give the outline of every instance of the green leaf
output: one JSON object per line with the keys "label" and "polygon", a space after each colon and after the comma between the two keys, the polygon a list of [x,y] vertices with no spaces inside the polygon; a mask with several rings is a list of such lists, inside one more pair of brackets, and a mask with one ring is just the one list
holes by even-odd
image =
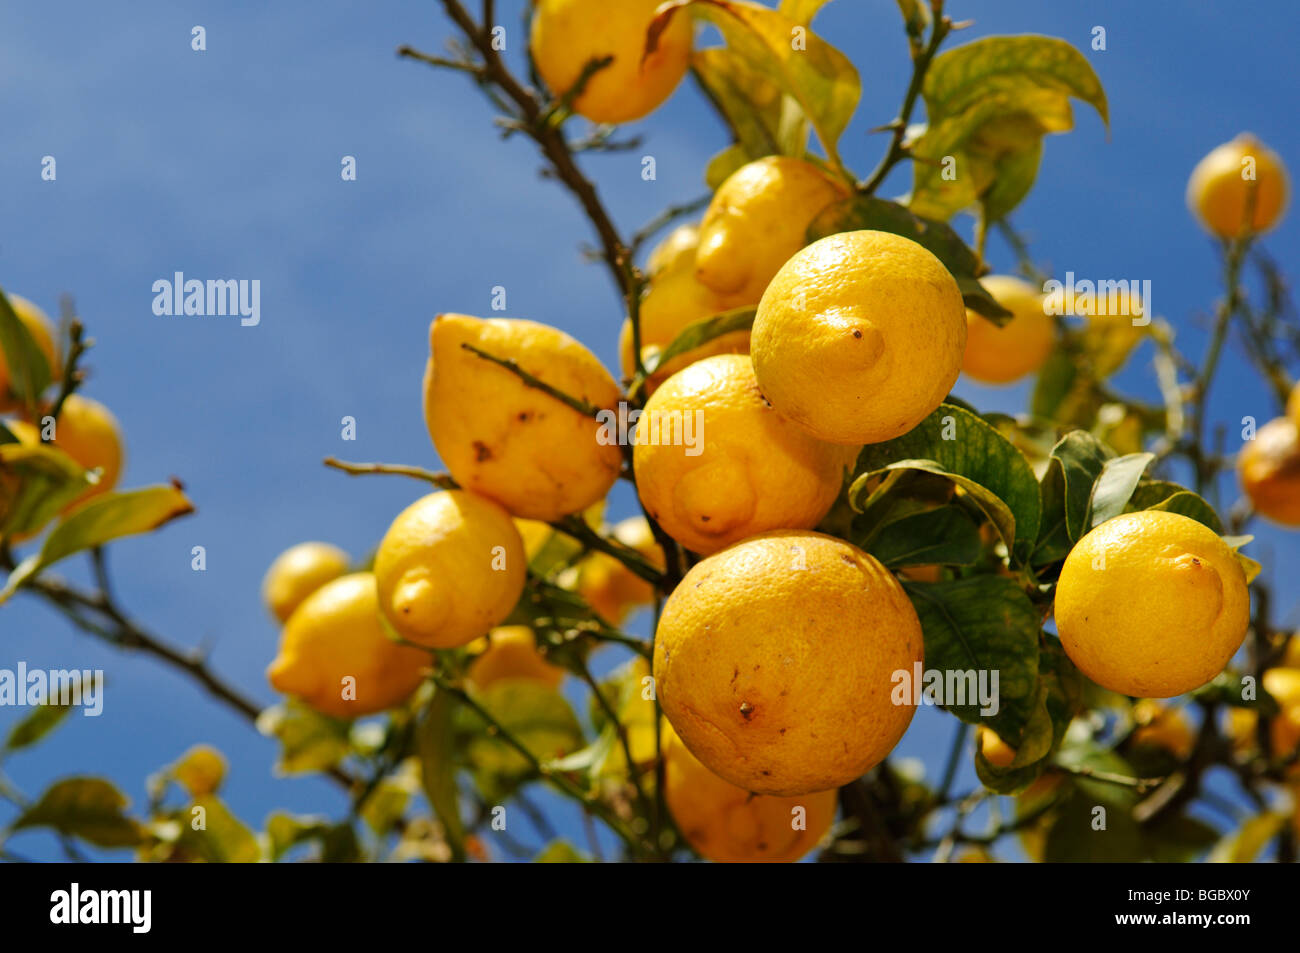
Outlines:
{"label": "green leaf", "polygon": [[751,67],[737,54],[725,47],[713,47],[694,51],[690,64],[694,75],[706,94],[729,124],[746,161],[780,152],[779,137],[783,97],[780,89]]}
{"label": "green leaf", "polygon": [[421,780],[426,797],[443,828],[448,842],[456,856],[464,855],[465,828],[461,817],[455,770],[455,742],[453,730],[454,698],[444,690],[436,689],[417,727],[416,748],[421,764]]}
{"label": "green leaf", "polygon": [[1067,526],[1064,476],[1061,461],[1052,458],[1040,481],[1040,491],[1042,503],[1042,520],[1039,533],[1030,561],[1033,566],[1044,566],[1065,558],[1072,545]]}
{"label": "green leaf", "polygon": [[50,532],[38,553],[26,559],[11,573],[4,590],[0,592],[0,604],[29,578],[67,556],[127,536],[151,531],[178,517],[191,513],[194,508],[181,490],[173,486],[157,486],[135,490],[109,493],[93,498],[70,513]]}
{"label": "green leaf", "polygon": [[[37,533],[62,510],[93,485],[96,479],[59,448],[47,443],[31,444],[10,442],[0,444],[0,510],[4,515],[0,533],[8,535]],[[16,489],[12,479],[16,478]]]}
{"label": "green leaf", "polygon": [[[261,860],[261,849],[255,834],[229,810],[227,805],[214,795],[207,795],[195,799],[191,805],[180,813],[181,834],[177,841],[178,845],[211,863],[255,863]],[[201,820],[204,827],[196,829],[194,825]]]}
{"label": "green leaf", "polygon": [[868,229],[889,232],[916,241],[936,256],[956,279],[965,303],[969,308],[1001,325],[1011,318],[1011,312],[999,305],[977,280],[983,265],[977,256],[948,223],[925,218],[895,202],[867,195],[854,195],[831,204],[815,217],[806,233],[809,243],[835,233]]}
{"label": "green leaf", "polygon": [[534,863],[587,863],[591,862],[590,858],[578,850],[569,842],[562,840],[556,840],[549,843],[534,859]]}
{"label": "green leaf", "polygon": [[[515,679],[494,683],[477,697],[478,701],[499,724],[539,761],[548,762],[583,747],[584,741],[579,723],[568,702],[556,691],[543,684]],[[490,732],[486,723],[471,709],[462,705],[456,713],[458,727],[468,736],[465,751],[480,791],[492,804],[504,801],[520,782],[532,775],[533,769],[524,757],[507,743]]]}
{"label": "green leaf", "polygon": [[1171,482],[1156,480],[1140,482],[1128,503],[1128,511],[1157,510],[1171,512],[1186,516],[1199,522],[1211,529],[1217,534],[1223,534],[1222,523],[1213,507],[1201,497],[1192,491]]}
{"label": "green leaf", "polygon": [[30,410],[35,408],[39,396],[49,385],[52,379],[52,372],[43,353],[25,324],[18,318],[6,294],[0,288],[0,351],[8,368],[9,388],[22,404]]}
{"label": "green leaf", "polygon": [[705,173],[705,183],[710,190],[715,190],[732,174],[751,160],[747,151],[740,143],[735,143],[715,155],[707,165]]}
{"label": "green leaf", "polygon": [[875,532],[870,540],[858,544],[889,568],[924,565],[970,565],[978,559],[982,548],[977,525],[965,509],[957,505],[947,505],[932,509],[920,511],[886,523]]}
{"label": "green leaf", "polygon": [[[927,72],[921,92],[926,104],[927,126],[911,142],[912,152],[923,161],[914,162],[913,209],[941,219],[981,201],[987,221],[1002,218],[1026,196],[1036,177],[1044,135],[1072,129],[1071,96],[1093,105],[1108,124],[1108,108],[1104,89],[1085,56],[1065,41],[1041,35],[986,37],[936,56]],[[944,157],[955,159],[955,175],[945,175]]]}
{"label": "green leaf", "polygon": [[1064,479],[1066,523],[1069,537],[1072,542],[1078,541],[1091,528],[1088,519],[1094,487],[1112,453],[1092,435],[1084,431],[1076,430],[1065,435],[1052,450],[1052,458],[1060,465]]}
{"label": "green leaf", "polygon": [[907,434],[892,440],[864,447],[857,461],[856,478],[849,490],[849,502],[860,511],[870,475],[892,469],[916,469],[944,475],[965,491],[995,525],[1010,550],[1015,543],[1030,543],[1036,540],[1040,518],[1039,485],[1025,456],[990,424],[967,410],[945,402]]}
{"label": "green leaf", "polygon": [[752,306],[727,311],[712,317],[693,322],[685,327],[668,346],[656,355],[651,355],[645,371],[650,374],[676,357],[703,345],[723,335],[737,331],[748,330],[752,327],[756,311]]}
{"label": "green leaf", "polygon": [[279,860],[290,850],[299,844],[315,842],[318,846],[317,858],[323,862],[352,862],[361,858],[361,849],[354,830],[349,823],[335,824],[322,817],[295,816],[282,812],[275,812],[267,819],[266,832],[270,850],[270,860]]}
{"label": "green leaf", "polygon": [[69,705],[43,704],[36,707],[9,730],[4,746],[4,751],[15,751],[35,744],[62,722],[72,709]]}
{"label": "green leaf", "polygon": [[1264,849],[1281,830],[1287,821],[1286,815],[1279,812],[1269,811],[1251,818],[1244,823],[1240,829],[1227,835],[1214,847],[1207,860],[1213,863],[1253,863]]}
{"label": "green leaf", "polygon": [[1132,496],[1146,469],[1155,458],[1155,454],[1143,452],[1126,455],[1107,460],[1093,487],[1089,507],[1088,526],[1092,528],[1122,513]]}
{"label": "green leaf", "polygon": [[257,729],[265,736],[277,738],[281,745],[280,757],[275,767],[276,775],[288,775],[321,772],[337,765],[350,751],[348,723],[321,715],[300,702],[290,699],[284,703],[265,709],[257,719]]}
{"label": "green leaf", "polygon": [[997,698],[999,709],[995,715],[982,715],[977,701],[968,704],[947,706],[956,717],[969,723],[989,725],[1012,746],[1019,745],[1033,714],[1038,687],[1040,616],[1028,598],[1013,581],[1000,576],[980,575],[958,580],[933,583],[904,582],[904,587],[916,610],[923,629],[926,670],[950,674],[962,672],[998,672]]}
{"label": "green leaf", "polygon": [[[674,0],[661,6],[647,32],[646,52],[652,52],[672,16],[686,8],[717,26],[729,47],[757,73],[770,79],[786,94],[794,99],[808,118],[832,167],[843,168],[837,152],[837,142],[851,119],[860,97],[860,80],[854,65],[843,53],[780,11],[742,0]],[[805,29],[806,49],[794,49],[792,41],[796,27]]]}
{"label": "green leaf", "polygon": [[74,836],[100,847],[115,848],[135,846],[141,839],[141,832],[137,822],[123,814],[128,800],[114,785],[103,779],[91,777],[74,777],[57,782],[45,791],[36,803],[28,807],[11,825],[14,830],[38,827],[51,828],[65,835]]}

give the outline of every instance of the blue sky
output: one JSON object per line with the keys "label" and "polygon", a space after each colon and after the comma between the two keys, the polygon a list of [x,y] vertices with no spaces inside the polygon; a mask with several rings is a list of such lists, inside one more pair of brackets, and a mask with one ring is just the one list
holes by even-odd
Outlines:
{"label": "blue sky", "polygon": [[[578,245],[592,240],[586,221],[566,192],[536,176],[540,162],[525,139],[500,140],[486,103],[464,78],[396,59],[399,43],[437,52],[449,32],[436,2],[200,3],[142,1],[124,8],[86,2],[0,6],[0,111],[7,127],[0,157],[0,284],[56,313],[59,294],[71,292],[96,343],[86,392],[109,404],[126,428],[129,455],[124,486],[182,478],[199,512],[159,533],[114,545],[111,558],[121,602],[150,628],[178,644],[208,647],[214,668],[267,704],[275,699],[262,674],[278,637],[257,596],[262,572],[277,553],[298,540],[324,538],[362,558],[420,486],[397,479],[351,479],[320,466],[324,455],[437,466],[419,406],[429,320],[441,310],[487,313],[492,287],[506,286],[510,314],[554,324],[582,339],[612,368],[622,313],[606,272],[582,261]],[[1045,268],[1082,276],[1151,279],[1158,311],[1172,321],[1187,354],[1203,350],[1205,317],[1219,291],[1215,248],[1188,216],[1182,195],[1190,168],[1210,148],[1249,129],[1300,168],[1300,129],[1292,119],[1294,8],[1281,0],[1253,5],[1249,21],[1236,4],[1035,3],[1031,0],[950,0],[951,15],[976,22],[950,44],[993,33],[1038,32],[1064,37],[1086,51],[1110,97],[1110,134],[1089,107],[1077,107],[1075,132],[1049,139],[1036,189],[1012,218]],[[256,825],[272,810],[341,812],[342,795],[320,780],[271,778],[274,744],[157,663],[104,650],[28,597],[0,609],[0,666],[104,668],[110,685],[102,718],[71,717],[46,743],[5,766],[30,794],[73,771],[110,776],[139,804],[147,775],[199,740],[218,745],[233,762],[224,793],[237,813]],[[647,139],[642,151],[583,159],[620,228],[628,234],[666,205],[701,195],[703,166],[727,139],[690,83],[636,131]],[[862,72],[863,101],[840,151],[860,174],[874,165],[885,142],[866,130],[893,117],[907,80],[907,49],[892,0],[835,0],[814,26],[848,53]],[[235,319],[155,317],[151,284],[178,271],[195,278],[260,278],[262,324],[244,329]],[[1265,388],[1234,349],[1212,398],[1214,420],[1274,416]],[[1252,554],[1273,564],[1282,608],[1296,622],[1296,538],[1261,526]],[[939,769],[953,722],[923,711],[900,749]],[[985,410],[1023,408],[1024,388],[985,390],[962,383],[956,391]],[[1300,230],[1295,212],[1265,243],[1277,260],[1294,264]],[[1146,349],[1120,377],[1127,391],[1156,397]],[[524,45],[516,3],[500,3],[512,54]],[[13,841],[28,856],[57,857],[55,844],[39,833]],[[657,157],[657,181],[640,179],[640,154]],[[190,571],[192,546],[207,547],[207,572]],[[357,157],[358,181],[340,180],[342,156]],[[998,271],[1015,263],[996,240],[989,254]],[[1093,26],[1106,27],[1108,50],[1088,50]],[[207,51],[190,50],[190,28],[206,27]],[[39,178],[44,155],[57,158],[57,182]],[[343,416],[357,418],[357,441],[339,439]],[[882,194],[903,193],[909,173],[897,171]],[[625,494],[611,515],[633,511]],[[17,718],[0,712],[0,731]]]}

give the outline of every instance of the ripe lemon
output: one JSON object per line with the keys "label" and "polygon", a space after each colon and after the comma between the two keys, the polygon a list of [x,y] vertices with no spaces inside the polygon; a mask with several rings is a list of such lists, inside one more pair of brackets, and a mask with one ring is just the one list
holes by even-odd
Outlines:
{"label": "ripe lemon", "polygon": [[463,348],[464,343],[499,358],[516,360],[518,366],[561,392],[603,409],[615,408],[621,396],[617,385],[595,357],[572,337],[552,327],[526,320],[483,319],[444,313],[431,326],[431,355],[424,380],[425,414],[429,433],[445,465],[460,485],[497,501],[514,515],[548,522],[582,510],[603,498],[619,475],[622,457],[616,442],[601,443],[601,424],[541,390],[529,386],[514,373]]}
{"label": "ripe lemon", "polygon": [[805,246],[807,229],[819,211],[848,194],[847,187],[810,162],[783,156],[769,156],[752,161],[734,172],[718,187],[701,222],[695,272],[702,283],[728,300],[732,307],[757,304],[771,279],[788,259]]}
{"label": "ripe lemon", "polygon": [[1144,511],[1120,515],[1101,524],[1081,539],[1069,553],[1058,580],[1055,605],[1057,627],[1064,650],[1083,673],[1106,689],[1138,697],[1172,697],[1200,687],[1220,672],[1243,642],[1249,619],[1249,596],[1244,573],[1232,550],[1209,528],[1187,517],[1163,511]]}
{"label": "ripe lemon", "polygon": [[835,789],[792,797],[756,795],[721,778],[704,766],[665,724],[662,741],[666,803],[682,835],[701,856],[718,863],[795,862],[813,849],[829,830],[836,812],[837,793]]}
{"label": "ripe lemon", "polygon": [[452,648],[469,643],[503,621],[515,607],[523,590],[526,573],[526,558],[520,534],[505,511],[491,501],[465,491],[441,491],[427,495],[406,508],[394,519],[376,552],[374,567],[382,613],[404,639],[433,648]]}
{"label": "ripe lemon", "polygon": [[[691,267],[686,267],[680,257],[674,263],[664,265],[651,281],[639,307],[639,316],[643,362],[648,362],[665,349],[692,323],[712,317],[729,309],[729,302],[700,282]],[[721,335],[692,350],[673,358],[650,375],[646,384],[646,393],[651,394],[668,377],[697,360],[714,354],[731,353],[748,354],[751,333],[747,330],[738,330]],[[631,320],[625,320],[620,333],[619,345],[622,373],[629,380],[636,371]],[[685,254],[689,256],[694,251],[693,247]]]}
{"label": "ripe lemon", "polygon": [[914,693],[900,694],[893,675],[904,671],[910,680],[923,657],[921,628],[914,609],[896,579],[874,558],[842,540],[816,533],[781,531],[750,538],[696,563],[667,601],[657,629],[653,670],[661,707],[683,742],[711,771],[741,788],[760,794],[794,796],[832,789],[852,781],[883,759],[901,739],[914,713]]}
{"label": "ripe lemon", "polygon": [[650,397],[638,422],[633,459],[638,492],[648,513],[669,535],[695,553],[709,554],[742,539],[770,529],[811,529],[826,515],[842,487],[844,469],[851,461],[851,450],[815,439],[771,408],[758,388],[750,359],[742,355],[718,355],[701,360],[670,378]]}
{"label": "ripe lemon", "polygon": [[1300,427],[1300,382],[1294,386],[1289,396],[1286,408],[1286,416],[1298,427]]}
{"label": "ripe lemon", "polygon": [[1031,284],[1011,276],[993,275],[981,279],[982,284],[1001,305],[1014,315],[1007,324],[1001,326],[971,310],[967,310],[967,334],[962,369],[969,377],[985,383],[1000,384],[1012,382],[1039,369],[1047,359],[1055,343],[1055,326],[1052,318],[1044,312],[1041,292]]}
{"label": "ripe lemon", "polygon": [[350,563],[348,555],[336,546],[321,542],[304,542],[291,547],[275,558],[265,575],[262,586],[263,600],[270,612],[281,622],[286,622],[294,610],[306,597],[326,583],[347,573]]}
{"label": "ripe lemon", "polygon": [[1166,707],[1150,699],[1141,699],[1135,704],[1133,713],[1136,726],[1130,739],[1135,746],[1148,746],[1162,749],[1169,752],[1179,759],[1185,759],[1190,755],[1195,743],[1195,736],[1187,717],[1181,710]]}
{"label": "ripe lemon", "polygon": [[1238,473],[1240,484],[1258,513],[1283,526],[1300,526],[1300,427],[1289,418],[1276,418],[1260,428],[1253,439],[1245,444],[1238,458]]}
{"label": "ripe lemon", "polygon": [[1016,756],[1016,750],[1006,743],[996,733],[989,729],[981,727],[979,731],[980,750],[986,760],[995,767],[1004,768],[1012,764]]}
{"label": "ripe lemon", "polygon": [[[1276,759],[1285,759],[1295,752],[1300,743],[1300,670],[1276,667],[1264,672],[1261,680],[1264,687],[1279,705],[1280,711],[1270,722],[1269,743],[1271,756]],[[1248,754],[1257,750],[1257,734],[1258,714],[1254,709],[1234,707],[1228,710],[1228,733],[1233,743],[1234,750],[1241,754]],[[1291,771],[1300,771],[1300,767],[1292,767]]]}
{"label": "ripe lemon", "polygon": [[330,581],[306,598],[290,618],[282,633],[279,653],[268,669],[269,680],[277,691],[299,697],[317,711],[338,718],[352,718],[385,710],[405,700],[419,685],[430,662],[427,652],[399,644],[387,636],[380,617],[375,576],[370,573],[355,573]]}
{"label": "ripe lemon", "polygon": [[557,686],[563,677],[564,670],[547,662],[538,650],[533,630],[527,626],[506,626],[493,629],[485,639],[480,640],[483,644],[481,653],[471,662],[466,679],[481,691],[500,680],[517,679],[540,682],[551,687]]}
{"label": "ripe lemon", "polygon": [[[622,561],[603,553],[594,553],[580,564],[577,591],[604,620],[616,626],[621,624],[633,609],[653,602],[654,590],[651,584],[634,573]],[[634,549],[662,570],[664,564],[663,553],[654,538],[648,522],[640,515],[622,521],[614,526],[610,534],[613,538]]]}
{"label": "ripe lemon", "polygon": [[[48,316],[37,306],[21,296],[10,294],[7,298],[15,314],[28,331],[46,360],[52,378],[57,379],[60,374],[60,365],[55,342],[55,328]],[[10,395],[11,377],[5,355],[0,348],[0,411],[17,405]]]}
{"label": "ripe lemon", "polygon": [[[95,496],[108,492],[116,486],[122,469],[124,456],[120,425],[114,415],[100,402],[73,393],[66,398],[54,427],[52,443],[85,469],[100,469],[99,482],[88,488],[62,511],[66,513]],[[39,443],[42,435],[39,428],[23,420],[10,420],[5,424],[21,442]]]}
{"label": "ripe lemon", "polygon": [[1206,230],[1222,238],[1235,238],[1247,230],[1247,209],[1253,193],[1254,213],[1250,223],[1254,232],[1265,232],[1276,225],[1284,212],[1289,192],[1289,181],[1286,169],[1280,157],[1247,132],[1215,148],[1198,163],[1187,182],[1187,205]]}
{"label": "ripe lemon", "polygon": [[687,223],[678,226],[665,237],[651,252],[647,259],[645,273],[652,278],[661,273],[681,269],[693,270],[695,254],[699,244],[699,226],[695,223]]}
{"label": "ripe lemon", "polygon": [[572,108],[595,123],[620,123],[642,118],[663,103],[677,87],[688,67],[692,41],[691,19],[683,11],[674,16],[658,40],[656,51],[645,57],[646,33],[660,0],[535,0],[530,43],[534,63],[543,80],[557,97],[575,86],[588,61],[613,56],[613,62],[592,75]]}
{"label": "ripe lemon", "polygon": [[890,233],[866,230],[830,235],[803,249],[783,266],[762,297],[754,324],[751,350],[760,388],[775,408],[820,439],[846,444],[878,443],[908,432],[942,402],[960,373],[967,332],[965,309],[956,281],[938,259],[918,243]]}

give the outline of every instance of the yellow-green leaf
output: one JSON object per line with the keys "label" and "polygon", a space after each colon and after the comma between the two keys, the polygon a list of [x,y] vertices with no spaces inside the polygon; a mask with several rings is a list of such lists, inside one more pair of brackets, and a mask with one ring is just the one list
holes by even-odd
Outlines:
{"label": "yellow-green leaf", "polygon": [[11,826],[15,830],[36,827],[46,827],[102,847],[113,848],[134,846],[141,840],[141,832],[137,822],[123,814],[128,800],[114,785],[104,779],[91,777],[74,777],[57,782],[44,792],[37,802],[26,809]]}
{"label": "yellow-green leaf", "polygon": [[17,317],[6,294],[0,288],[0,352],[8,368],[9,388],[20,401],[30,409],[34,408],[38,397],[51,382],[52,372],[44,355],[24,323]]}
{"label": "yellow-green leaf", "polygon": [[0,535],[36,534],[64,508],[96,481],[97,477],[83,468],[64,452],[50,444],[28,444],[11,442],[0,444],[0,512],[3,516]]}

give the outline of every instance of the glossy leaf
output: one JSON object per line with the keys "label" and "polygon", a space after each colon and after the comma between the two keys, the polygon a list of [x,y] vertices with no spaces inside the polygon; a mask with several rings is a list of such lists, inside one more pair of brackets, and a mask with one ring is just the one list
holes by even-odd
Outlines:
{"label": "glossy leaf", "polygon": [[25,324],[16,315],[7,295],[0,289],[0,350],[8,370],[9,388],[22,404],[33,409],[40,395],[51,383],[55,369],[49,367],[46,358]]}
{"label": "glossy leaf", "polygon": [[461,814],[455,773],[456,765],[455,739],[453,729],[454,698],[445,691],[436,690],[417,727],[416,750],[420,758],[422,786],[429,803],[442,826],[449,844],[456,856],[464,852],[465,829]]}
{"label": "glossy leaf", "polygon": [[1132,496],[1146,469],[1155,458],[1154,454],[1143,452],[1113,458],[1106,461],[1093,487],[1089,503],[1088,528],[1096,527],[1105,521],[1121,514]]}
{"label": "glossy leaf", "polygon": [[978,528],[966,510],[956,505],[947,505],[910,514],[886,523],[877,530],[869,541],[855,541],[889,568],[935,564],[956,566],[973,564],[978,558],[982,549]]}
{"label": "glossy leaf", "polygon": [[747,307],[727,311],[712,317],[693,322],[684,328],[664,350],[650,357],[646,367],[647,375],[676,357],[701,346],[723,335],[737,331],[747,330],[752,327],[755,315],[755,308]]}
{"label": "glossy leaf", "polygon": [[1158,510],[1176,513],[1196,520],[1219,534],[1223,533],[1222,523],[1213,507],[1201,497],[1192,491],[1171,482],[1149,479],[1138,484],[1128,504],[1128,511]]}

